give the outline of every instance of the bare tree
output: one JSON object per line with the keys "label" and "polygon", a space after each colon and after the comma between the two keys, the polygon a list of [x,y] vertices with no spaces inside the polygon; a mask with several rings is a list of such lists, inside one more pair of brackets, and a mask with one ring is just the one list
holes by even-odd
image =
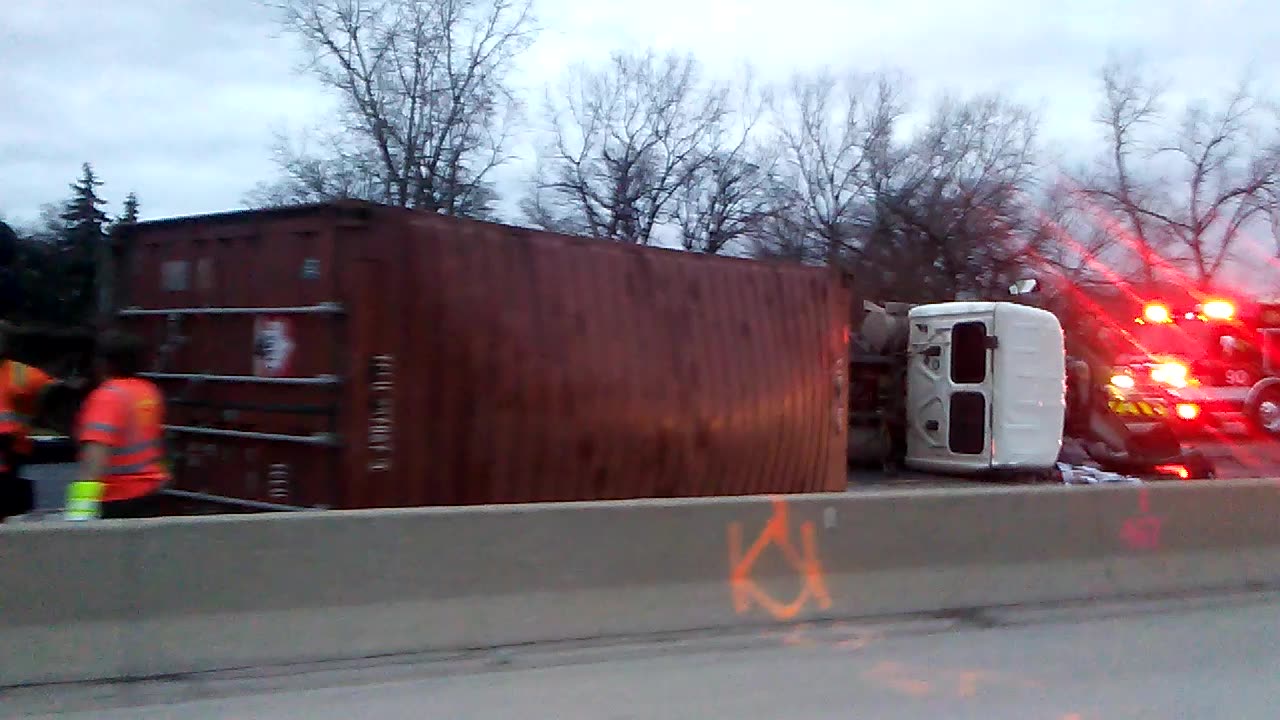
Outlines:
{"label": "bare tree", "polygon": [[696,174],[712,162],[707,146],[726,114],[726,88],[703,81],[698,63],[692,56],[669,54],[660,58],[651,51],[640,54],[615,53],[606,68],[594,69],[581,64],[571,69],[557,90],[547,92],[546,110],[551,126],[551,141],[539,157],[532,195],[522,205],[529,222],[544,228],[639,244],[651,244],[659,226],[674,219],[674,200]]}
{"label": "bare tree", "polygon": [[749,239],[749,254],[760,259],[786,260],[817,265],[823,264],[826,260],[826,251],[816,243],[807,231],[802,207],[792,203],[795,195],[790,189],[780,183],[770,185],[767,191],[768,201],[765,213],[756,231]]}
{"label": "bare tree", "polygon": [[717,254],[757,233],[770,215],[773,193],[774,171],[779,158],[776,146],[760,137],[759,127],[771,98],[769,91],[754,85],[749,68],[743,75],[743,84],[728,93],[731,104],[721,122],[712,127],[691,173],[677,197],[674,214],[680,226],[682,245],[686,250]]}
{"label": "bare tree", "polygon": [[[342,121],[347,133],[339,151],[307,159],[284,156],[285,186],[306,194],[328,194],[336,183],[337,193],[358,191],[371,182],[369,195],[383,202],[451,214],[485,214],[486,181],[491,170],[505,161],[508,136],[521,108],[508,81],[514,61],[533,38],[530,0],[282,0],[276,4],[285,29],[303,40],[312,54],[311,70],[344,100]],[[359,181],[350,174],[370,174]]]}
{"label": "bare tree", "polygon": [[1219,109],[1211,110],[1204,104],[1191,105],[1185,112],[1180,134],[1167,150],[1176,155],[1183,169],[1183,187],[1172,192],[1181,199],[1163,220],[1170,234],[1189,257],[1196,279],[1203,285],[1212,284],[1246,227],[1255,219],[1266,220],[1271,204],[1271,194],[1280,184],[1280,138],[1273,136],[1266,145],[1259,142],[1257,121],[1261,108],[1246,82],[1242,82]]}
{"label": "bare tree", "polygon": [[1276,254],[1280,257],[1280,187],[1273,187],[1269,193],[1269,204],[1268,217],[1271,230],[1271,236]]}
{"label": "bare tree", "polygon": [[1070,285],[1089,286],[1104,284],[1113,286],[1127,278],[1123,269],[1117,269],[1109,259],[1115,256],[1128,254],[1122,250],[1117,254],[1118,241],[1115,234],[1089,220],[1088,199],[1083,197],[1073,182],[1064,180],[1052,184],[1040,196],[1040,200],[1036,205],[1039,222],[1037,231],[1042,240],[1030,246],[1033,264],[1044,268]]}
{"label": "bare tree", "polygon": [[943,99],[925,127],[895,160],[873,176],[876,198],[875,242],[865,244],[861,257],[868,269],[879,269],[885,280],[906,281],[919,296],[949,300],[962,293],[984,296],[1004,288],[1018,271],[1049,239],[1034,196],[1039,166],[1037,142],[1038,119],[1027,109],[996,96],[981,96],[966,100]]}
{"label": "bare tree", "polygon": [[784,221],[774,223],[775,228],[802,228],[808,242],[815,245],[828,265],[836,266],[847,256],[857,257],[864,249],[858,234],[871,226],[871,181],[875,164],[885,162],[890,152],[893,128],[903,111],[896,77],[886,74],[872,76],[853,74],[838,76],[826,71],[810,76],[795,75],[788,92],[774,108],[783,162],[781,169],[783,197],[776,198],[775,212],[792,214]]}
{"label": "bare tree", "polygon": [[281,177],[274,181],[261,183],[246,195],[245,204],[256,208],[285,206],[321,202],[339,199],[361,199],[389,204],[393,199],[383,194],[384,185],[378,181],[379,165],[377,157],[367,151],[363,152],[353,149],[351,141],[340,134],[333,134],[322,138],[319,151],[310,150],[305,137],[298,146],[285,136],[278,136],[273,151],[274,159],[281,171]]}
{"label": "bare tree", "polygon": [[1211,287],[1250,222],[1265,220],[1280,178],[1280,138],[1264,139],[1261,133],[1262,104],[1255,99],[1248,82],[1241,82],[1216,109],[1200,101],[1184,108],[1179,127],[1167,140],[1143,136],[1140,130],[1158,118],[1161,89],[1138,71],[1113,61],[1101,71],[1105,99],[1099,120],[1106,128],[1110,145],[1107,172],[1084,184],[1083,193],[1112,217],[1101,219],[1110,232],[1127,235],[1125,242],[1138,257],[1147,283],[1154,283],[1160,270],[1172,270],[1176,276],[1187,274],[1201,287]]}
{"label": "bare tree", "polygon": [[1149,210],[1155,204],[1157,195],[1141,172],[1141,155],[1150,155],[1150,149],[1144,147],[1142,132],[1161,120],[1162,87],[1135,70],[1137,60],[1112,59],[1100,72],[1104,98],[1094,119],[1105,128],[1107,149],[1102,171],[1091,180],[1082,183],[1083,192],[1102,210],[1124,219],[1116,225],[1103,230],[1124,237],[1125,249],[1137,258],[1144,280],[1153,283],[1160,264],[1162,246],[1167,244]]}

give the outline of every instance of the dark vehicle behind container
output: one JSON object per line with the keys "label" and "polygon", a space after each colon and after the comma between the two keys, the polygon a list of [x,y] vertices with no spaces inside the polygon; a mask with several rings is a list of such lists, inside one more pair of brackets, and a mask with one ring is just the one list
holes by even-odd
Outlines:
{"label": "dark vehicle behind container", "polygon": [[137,224],[118,249],[121,327],[139,333],[150,346],[152,373],[169,398],[169,436],[179,490],[285,505],[344,508],[834,491],[845,489],[845,368],[848,291],[821,269],[637,247],[359,203],[332,204],[184,218]]}

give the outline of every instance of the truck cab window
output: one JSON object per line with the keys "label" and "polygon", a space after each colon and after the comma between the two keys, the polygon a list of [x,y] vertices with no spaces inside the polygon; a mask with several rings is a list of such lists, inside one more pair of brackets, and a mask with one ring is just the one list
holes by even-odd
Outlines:
{"label": "truck cab window", "polygon": [[952,382],[958,384],[979,384],[986,380],[987,338],[986,327],[983,322],[962,322],[953,326],[951,334],[951,347],[950,370]]}
{"label": "truck cab window", "polygon": [[979,392],[962,391],[953,393],[950,398],[950,404],[948,430],[948,445],[951,452],[959,454],[978,455],[982,453],[986,444],[986,424],[987,408],[985,396]]}

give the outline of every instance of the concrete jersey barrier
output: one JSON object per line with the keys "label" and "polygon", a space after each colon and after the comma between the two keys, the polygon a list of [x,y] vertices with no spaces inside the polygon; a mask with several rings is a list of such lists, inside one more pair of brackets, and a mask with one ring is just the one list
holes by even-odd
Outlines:
{"label": "concrete jersey barrier", "polygon": [[244,667],[527,643],[1082,599],[1270,585],[1280,580],[1280,493],[1272,480],[1130,486],[966,489],[856,495],[822,495],[342,512],[22,525],[0,528],[0,686],[145,677]]}

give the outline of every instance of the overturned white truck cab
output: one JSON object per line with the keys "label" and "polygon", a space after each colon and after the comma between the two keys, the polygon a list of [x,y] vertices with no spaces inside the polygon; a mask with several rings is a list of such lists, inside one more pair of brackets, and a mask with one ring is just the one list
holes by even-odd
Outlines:
{"label": "overturned white truck cab", "polygon": [[920,471],[969,476],[1052,470],[1061,451],[1066,407],[1066,363],[1062,325],[1049,311],[1010,302],[950,302],[915,306],[892,303],[883,306],[865,303],[866,315],[851,354],[849,458],[852,465],[880,464],[889,469],[900,465]]}

